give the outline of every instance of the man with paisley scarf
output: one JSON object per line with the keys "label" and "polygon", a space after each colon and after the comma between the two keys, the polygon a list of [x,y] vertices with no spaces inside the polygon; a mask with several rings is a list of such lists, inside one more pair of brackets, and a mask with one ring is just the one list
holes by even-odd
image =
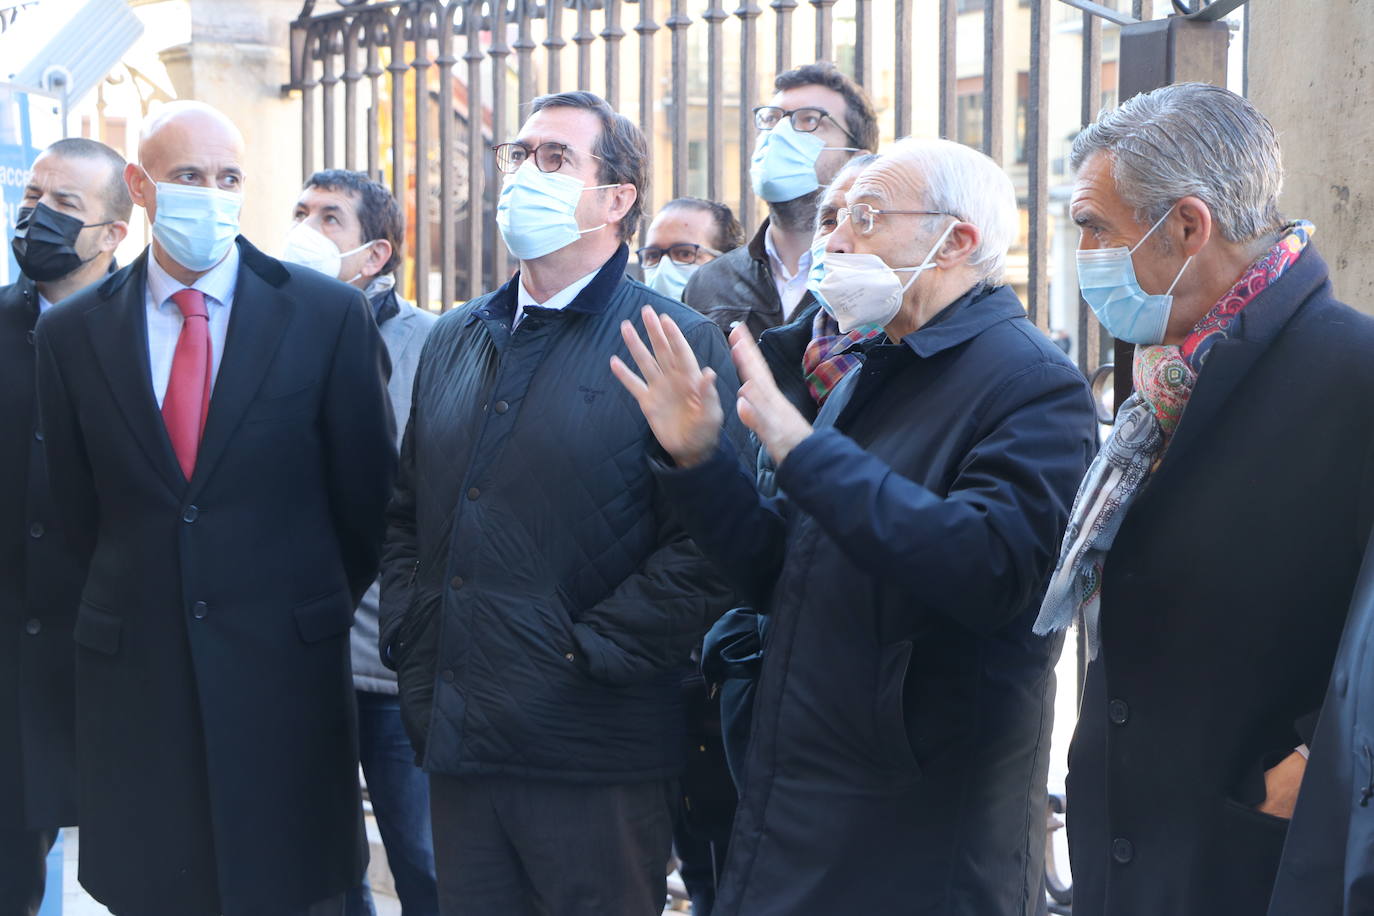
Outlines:
{"label": "man with paisley scarf", "polygon": [[1364,399],[1374,387],[1374,320],[1336,301],[1309,222],[1283,220],[1277,208],[1283,173],[1277,137],[1269,122],[1244,99],[1216,86],[1181,84],[1143,94],[1102,115],[1074,141],[1071,216],[1080,228],[1079,276],[1084,295],[1113,336],[1136,343],[1133,392],[1081,487],[1036,629],[1048,633],[1081,618],[1092,661],[1069,761],[1068,822],[1076,916],[1260,916],[1265,913],[1304,768],[1307,743],[1324,695],[1374,512],[1374,415]]}

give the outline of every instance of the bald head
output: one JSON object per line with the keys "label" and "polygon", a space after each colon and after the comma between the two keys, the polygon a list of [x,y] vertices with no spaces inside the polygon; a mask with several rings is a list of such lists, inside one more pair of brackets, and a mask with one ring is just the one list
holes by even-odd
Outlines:
{"label": "bald head", "polygon": [[139,140],[139,164],[130,164],[124,173],[133,201],[148,210],[150,218],[155,219],[156,194],[154,184],[160,182],[217,189],[236,194],[242,194],[244,139],[236,125],[217,109],[197,101],[176,101],[160,106],[146,122]]}

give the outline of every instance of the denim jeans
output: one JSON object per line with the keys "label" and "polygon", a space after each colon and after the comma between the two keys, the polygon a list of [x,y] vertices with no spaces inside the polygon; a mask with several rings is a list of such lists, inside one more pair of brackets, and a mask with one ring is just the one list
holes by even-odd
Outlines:
{"label": "denim jeans", "polygon": [[[428,776],[414,764],[414,751],[402,726],[398,697],[374,692],[358,691],[360,759],[372,806],[404,916],[438,916],[439,910],[430,813]],[[376,916],[366,878],[363,886],[348,894],[346,916]]]}

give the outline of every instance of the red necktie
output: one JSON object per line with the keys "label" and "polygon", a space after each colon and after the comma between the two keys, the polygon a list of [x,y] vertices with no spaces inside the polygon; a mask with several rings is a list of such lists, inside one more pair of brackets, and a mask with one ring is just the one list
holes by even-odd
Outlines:
{"label": "red necktie", "polygon": [[198,290],[187,288],[174,293],[171,298],[183,315],[184,321],[177,342],[169,379],[162,406],[162,412],[170,440],[186,480],[192,477],[201,436],[205,426],[210,401],[212,356],[206,307],[203,294]]}

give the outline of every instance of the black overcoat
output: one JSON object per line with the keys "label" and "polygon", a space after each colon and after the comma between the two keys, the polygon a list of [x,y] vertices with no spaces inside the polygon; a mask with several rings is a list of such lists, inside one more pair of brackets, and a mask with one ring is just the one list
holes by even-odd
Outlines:
{"label": "black overcoat", "polygon": [[1320,708],[1367,539],[1374,500],[1374,425],[1374,320],[1334,301],[1325,264],[1312,246],[1246,308],[1240,335],[1214,345],[1166,453],[1125,519],[1104,566],[1100,653],[1089,669],[1079,723],[1069,756],[1068,821],[1076,916],[1261,916],[1265,914],[1287,824],[1256,810],[1264,795],[1263,771],[1305,741],[1300,724]]}
{"label": "black overcoat", "polygon": [[1364,563],[1313,742],[1292,824],[1289,828],[1268,916],[1361,916],[1374,912],[1374,539]]}
{"label": "black overcoat", "polygon": [[25,278],[0,290],[0,480],[0,606],[0,795],[0,816],[20,818],[31,830],[76,824],[73,698],[74,656],[72,633],[84,570],[66,542],[52,502],[36,408],[33,330],[39,314],[38,294],[32,280]]}
{"label": "black overcoat", "polygon": [[1093,453],[1093,407],[1082,375],[1029,321],[1010,287],[974,290],[903,341],[865,344],[864,365],[848,374],[823,405],[811,436],[796,446],[776,471],[781,498],[761,501],[752,467],[743,471],[727,448],[691,470],[660,469],[665,487],[690,534],[769,618],[738,807],[716,916],[838,916],[898,913],[931,916],[1020,916],[1036,912],[1041,899],[1053,670],[1061,641],[1032,635],[1031,628],[1076,488]]}
{"label": "black overcoat", "polygon": [[357,742],[348,635],[356,603],[375,575],[395,457],[380,340],[363,295],[308,269],[285,266],[239,239],[241,258],[224,352],[193,477],[183,479],[157,406],[150,379],[146,315],[146,253],[129,267],[46,312],[37,327],[39,401],[54,491],[69,533],[90,566],[76,621],[78,796],[82,811],[80,880],[93,896],[117,912],[177,916],[262,916],[290,912],[358,884],[366,858],[356,766]]}

